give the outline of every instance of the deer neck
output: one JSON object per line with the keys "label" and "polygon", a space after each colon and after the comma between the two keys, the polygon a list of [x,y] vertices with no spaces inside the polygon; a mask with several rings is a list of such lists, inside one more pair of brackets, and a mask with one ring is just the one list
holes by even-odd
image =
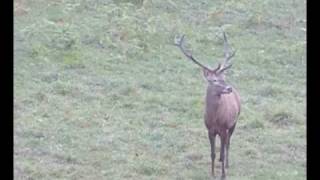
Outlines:
{"label": "deer neck", "polygon": [[216,93],[215,89],[213,88],[215,87],[209,86],[207,87],[206,98],[206,109],[207,113],[215,113],[217,109],[218,108],[221,101],[221,94]]}

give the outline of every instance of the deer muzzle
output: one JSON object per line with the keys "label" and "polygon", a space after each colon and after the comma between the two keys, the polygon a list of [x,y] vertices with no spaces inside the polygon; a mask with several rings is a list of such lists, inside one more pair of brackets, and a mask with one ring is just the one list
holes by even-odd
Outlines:
{"label": "deer muzzle", "polygon": [[232,92],[232,87],[230,86],[226,86],[224,90],[223,89],[223,93],[228,94]]}

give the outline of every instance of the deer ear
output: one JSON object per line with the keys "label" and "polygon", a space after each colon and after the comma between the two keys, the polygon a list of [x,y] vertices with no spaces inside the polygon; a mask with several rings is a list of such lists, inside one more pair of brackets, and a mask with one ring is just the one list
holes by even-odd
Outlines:
{"label": "deer ear", "polygon": [[204,68],[201,70],[203,70],[203,74],[204,78],[207,78],[210,73],[209,70],[208,70]]}

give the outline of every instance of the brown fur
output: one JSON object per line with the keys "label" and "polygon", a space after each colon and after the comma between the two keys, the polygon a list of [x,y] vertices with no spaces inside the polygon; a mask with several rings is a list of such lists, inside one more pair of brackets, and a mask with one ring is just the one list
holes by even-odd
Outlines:
{"label": "brown fur", "polygon": [[237,117],[240,113],[240,98],[238,93],[233,87],[233,91],[229,94],[215,95],[210,95],[211,90],[208,86],[208,91],[206,96],[206,100],[205,123],[208,130],[212,129],[212,128],[217,130],[222,129],[229,129],[236,123]]}
{"label": "brown fur", "polygon": [[219,64],[214,70],[204,65],[195,59],[190,51],[186,51],[183,46],[184,39],[185,35],[183,35],[177,41],[175,38],[175,44],[182,52],[186,57],[199,66],[203,68],[203,74],[208,84],[207,88],[206,99],[205,98],[206,105],[204,118],[207,129],[211,147],[212,171],[212,175],[214,176],[215,145],[215,140],[216,134],[220,136],[221,147],[220,154],[220,160],[222,163],[222,179],[226,178],[225,171],[225,161],[227,169],[229,165],[228,157],[229,153],[230,139],[236,125],[237,119],[240,113],[240,98],[238,92],[230,86],[226,84],[224,78],[225,78],[224,71],[232,66],[232,64],[227,65],[232,57],[235,55],[235,50],[231,53],[225,32],[223,31],[224,46],[224,50],[225,58],[223,64]]}
{"label": "brown fur", "polygon": [[[221,147],[220,154],[220,160],[222,163],[222,179],[226,178],[225,177],[225,161],[227,169],[229,166],[229,153],[230,139],[236,125],[237,120],[240,113],[240,97],[236,89],[232,88],[231,92],[224,93],[224,90],[231,87],[226,84],[224,80],[224,75],[214,72],[205,72],[204,75],[208,83],[206,95],[205,99],[206,105],[204,118],[207,129],[211,147],[212,171],[212,175],[214,176],[215,147],[215,139],[216,135],[220,136]],[[213,84],[213,80],[216,80]]]}

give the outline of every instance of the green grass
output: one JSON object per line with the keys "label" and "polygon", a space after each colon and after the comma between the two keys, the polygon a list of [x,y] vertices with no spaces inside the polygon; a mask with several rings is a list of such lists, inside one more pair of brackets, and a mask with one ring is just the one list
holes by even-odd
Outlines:
{"label": "green grass", "polygon": [[[230,158],[230,168],[227,173],[230,180],[268,180],[272,179],[291,180],[306,179],[306,99],[306,43],[305,30],[306,26],[305,1],[265,0],[254,1],[242,0],[202,0],[198,1],[188,0],[105,0],[57,0],[51,1],[29,0],[14,0],[14,36],[14,174],[16,179],[175,179],[210,179],[210,149],[206,129],[203,122],[205,83],[200,69],[185,58],[173,44],[174,35],[185,33],[188,47],[192,49],[195,57],[205,63],[214,66],[223,56],[223,49],[220,27],[227,32],[231,45],[238,51],[233,61],[234,65],[227,73],[227,81],[236,87],[241,94],[242,106],[240,118],[231,141]],[[216,162],[216,174],[220,176],[220,163]]]}

